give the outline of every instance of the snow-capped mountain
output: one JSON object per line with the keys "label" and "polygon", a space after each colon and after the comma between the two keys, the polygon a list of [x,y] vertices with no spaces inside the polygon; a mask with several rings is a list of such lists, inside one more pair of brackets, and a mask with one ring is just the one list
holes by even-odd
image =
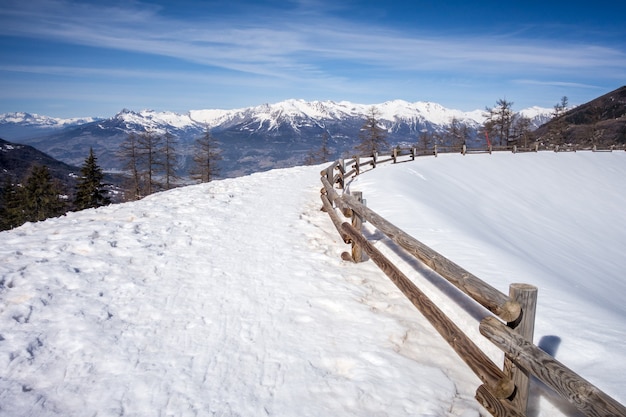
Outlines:
{"label": "snow-capped mountain", "polygon": [[[421,132],[441,132],[454,120],[466,125],[474,133],[484,120],[483,110],[468,112],[446,108],[436,103],[395,100],[373,105],[328,101],[308,101],[292,99],[276,103],[230,110],[211,109],[193,110],[183,114],[173,112],[148,110],[136,111],[125,109],[112,117],[104,119],[70,119],[66,121],[38,116],[41,120],[36,126],[54,126],[53,130],[37,133],[13,135],[7,134],[12,128],[15,134],[22,127],[33,126],[35,118],[21,117],[16,113],[0,115],[0,137],[34,146],[67,163],[80,165],[92,146],[103,168],[110,170],[121,169],[122,163],[116,155],[120,144],[130,132],[152,131],[157,134],[168,132],[178,137],[181,173],[185,173],[191,158],[193,142],[208,128],[219,143],[223,153],[222,176],[231,177],[268,169],[294,166],[302,163],[310,151],[319,148],[322,136],[327,135],[332,157],[337,157],[351,151],[359,141],[359,130],[374,107],[379,123],[387,132],[387,140],[391,145],[416,143]],[[553,110],[534,107],[523,112],[533,117],[534,127],[542,124]]]}
{"label": "snow-capped mountain", "polygon": [[66,119],[53,117],[31,113],[19,112],[0,114],[0,136],[1,138],[14,140],[47,134],[55,131],[61,129],[93,122],[100,119],[96,117],[79,117]]}

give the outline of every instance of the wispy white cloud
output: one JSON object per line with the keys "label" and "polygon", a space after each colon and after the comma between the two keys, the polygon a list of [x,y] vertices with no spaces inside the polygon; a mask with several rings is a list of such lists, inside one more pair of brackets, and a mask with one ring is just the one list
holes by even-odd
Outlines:
{"label": "wispy white cloud", "polygon": [[[316,99],[346,99],[373,102],[382,98],[407,98],[408,91],[416,91],[410,97],[461,103],[467,109],[474,102],[488,103],[499,96],[494,90],[514,95],[550,94],[549,103],[562,95],[562,89],[589,90],[623,82],[626,77],[626,48],[610,46],[594,41],[574,41],[569,38],[538,40],[528,27],[513,27],[509,33],[480,34],[412,29],[385,26],[373,19],[367,22],[342,16],[359,2],[331,2],[324,0],[296,0],[268,10],[264,2],[247,4],[244,8],[236,1],[226,10],[207,11],[195,16],[175,17],[156,5],[139,2],[84,2],[72,0],[4,0],[0,13],[0,36],[33,39],[102,49],[79,49],[85,56],[64,55],[53,60],[48,56],[41,59],[11,60],[11,50],[0,51],[1,84],[5,85],[29,74],[43,75],[28,79],[40,89],[51,88],[53,83],[64,86],[55,92],[74,85],[88,93],[104,95],[111,89],[100,86],[117,84],[115,92],[120,103],[145,97],[146,107],[160,90],[170,101],[177,100],[184,106],[192,100],[199,104],[209,96],[220,96],[219,102],[245,103],[297,97]],[[131,59],[121,61],[105,50],[122,51]],[[106,62],[100,55],[109,55],[113,58]]]}
{"label": "wispy white cloud", "polygon": [[567,87],[586,89],[597,89],[601,88],[601,86],[588,84],[572,82],[551,80],[541,80],[521,79],[513,80],[513,82],[517,84],[528,85],[546,86]]}
{"label": "wispy white cloud", "polygon": [[311,8],[292,10],[267,16],[220,17],[201,22],[177,20],[160,15],[158,8],[135,2],[123,7],[76,3],[63,0],[35,0],[31,2],[11,2],[0,13],[0,33],[56,40],[69,43],[165,56],[199,64],[247,73],[287,79],[348,77],[350,73],[336,68],[355,65],[388,71],[429,71],[482,73],[562,73],[600,70],[607,72],[626,67],[626,52],[599,45],[538,42],[514,37],[454,37],[401,33],[388,28],[361,25],[310,12]]}

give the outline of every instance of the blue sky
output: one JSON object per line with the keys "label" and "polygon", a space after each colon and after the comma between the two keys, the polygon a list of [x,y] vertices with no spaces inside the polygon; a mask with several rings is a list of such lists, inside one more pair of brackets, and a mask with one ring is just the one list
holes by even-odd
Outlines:
{"label": "blue sky", "polygon": [[516,110],[536,105],[550,108],[566,95],[571,104],[581,104],[626,84],[626,6],[615,6],[621,2],[596,2],[583,5],[558,1],[418,1],[287,0],[273,1],[146,1],[0,0],[0,113],[23,111],[59,117],[92,116],[110,117],[123,108],[183,111],[212,108],[231,109],[296,98],[308,100],[346,100],[367,105],[395,99],[436,102],[448,107],[467,111],[493,106],[500,97],[513,102]]}

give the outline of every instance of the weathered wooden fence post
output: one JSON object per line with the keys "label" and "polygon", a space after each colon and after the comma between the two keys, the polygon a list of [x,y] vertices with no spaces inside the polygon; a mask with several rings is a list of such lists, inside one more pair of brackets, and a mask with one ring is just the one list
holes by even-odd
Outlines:
{"label": "weathered wooden fence post", "polygon": [[[538,289],[534,286],[520,283],[515,283],[510,285],[509,290],[509,296],[520,304],[522,311],[521,315],[516,321],[508,323],[508,326],[513,329],[517,333],[532,343],[533,341],[534,328]],[[504,373],[514,381],[516,387],[516,391],[511,401],[514,408],[525,415],[528,402],[529,388],[530,382],[529,375],[524,371],[520,369],[509,359],[505,356],[504,367]]]}
{"label": "weathered wooden fence post", "polygon": [[[357,242],[353,241],[352,244],[352,258],[354,262],[358,263],[364,261],[364,254],[363,249]],[[362,217],[352,210],[352,225],[360,234],[362,227]],[[351,193],[359,203],[363,202],[362,196],[362,192],[359,191],[355,191]]]}
{"label": "weathered wooden fence post", "polygon": [[435,143],[434,148],[434,156],[437,157],[437,151],[438,153],[437,149],[437,145]]}
{"label": "weathered wooden fence post", "polygon": [[354,156],[355,164],[355,176],[358,176],[360,173],[360,157],[358,156]]}
{"label": "weathered wooden fence post", "polygon": [[415,147],[411,147],[410,152],[411,160],[413,161],[415,160],[416,152],[416,151]]}
{"label": "weathered wooden fence post", "polygon": [[462,155],[466,155],[467,149],[467,147],[465,143],[462,146]]}
{"label": "weathered wooden fence post", "polygon": [[334,165],[332,165],[326,169],[326,178],[333,188],[334,188]]}

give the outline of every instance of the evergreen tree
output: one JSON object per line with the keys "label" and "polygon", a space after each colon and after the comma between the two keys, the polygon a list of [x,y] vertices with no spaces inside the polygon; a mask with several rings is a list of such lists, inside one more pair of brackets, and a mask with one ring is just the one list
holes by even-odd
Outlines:
{"label": "evergreen tree", "polygon": [[365,122],[361,128],[359,136],[361,141],[354,149],[362,155],[372,155],[381,151],[389,147],[389,145],[386,140],[386,134],[384,129],[380,125],[378,119],[380,115],[379,111],[374,106],[370,108]]}
{"label": "evergreen tree", "polygon": [[216,162],[222,159],[221,150],[218,148],[216,140],[212,136],[208,127],[206,127],[205,132],[202,137],[196,139],[195,145],[195,149],[193,157],[193,165],[190,173],[192,178],[202,183],[211,181],[215,176],[219,174],[219,168]]}
{"label": "evergreen tree", "polygon": [[98,207],[110,204],[110,200],[102,182],[104,176],[102,170],[97,163],[97,159],[91,147],[90,152],[81,169],[81,177],[78,182],[74,206],[79,210]]}
{"label": "evergreen tree", "polygon": [[8,230],[19,226],[25,222],[25,218],[24,211],[22,207],[23,203],[22,194],[17,186],[12,182],[10,177],[5,177],[5,183],[0,193],[0,230]]}
{"label": "evergreen tree", "polygon": [[34,166],[29,177],[26,179],[25,184],[22,190],[23,194],[22,205],[24,212],[24,220],[33,222],[44,220],[47,218],[59,216],[66,212],[66,205],[62,198],[63,193],[59,184],[52,181],[48,168],[45,166]]}

